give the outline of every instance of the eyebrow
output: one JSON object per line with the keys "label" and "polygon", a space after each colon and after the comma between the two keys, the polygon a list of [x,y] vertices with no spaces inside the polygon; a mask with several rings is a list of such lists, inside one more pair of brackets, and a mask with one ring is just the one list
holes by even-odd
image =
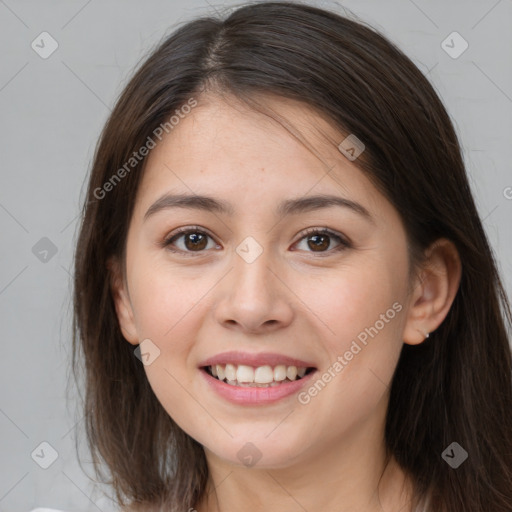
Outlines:
{"label": "eyebrow", "polygon": [[[331,195],[320,194],[316,195],[284,200],[278,204],[275,213],[279,216],[286,216],[309,212],[331,207],[341,207],[349,209],[363,217],[367,220],[374,222],[373,218],[367,209],[358,203],[342,197]],[[232,216],[234,215],[235,211],[232,205],[225,201],[208,196],[192,194],[165,194],[152,204],[146,212],[144,216],[144,221],[158,212],[172,208],[177,208],[194,209]]]}

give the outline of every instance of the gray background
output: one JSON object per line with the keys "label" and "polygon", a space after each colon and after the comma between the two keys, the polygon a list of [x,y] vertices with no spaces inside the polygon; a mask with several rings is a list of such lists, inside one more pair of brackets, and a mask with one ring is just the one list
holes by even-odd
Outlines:
{"label": "gray background", "polygon": [[[76,511],[114,511],[111,501],[82,474],[75,451],[75,439],[83,426],[72,388],[70,403],[66,402],[70,349],[70,303],[73,246],[76,239],[77,217],[96,141],[110,109],[134,67],[161,38],[172,31],[174,24],[236,2],[208,5],[205,0],[171,1],[74,0],[70,1],[0,0],[0,136],[1,152],[0,191],[0,316],[2,340],[0,411],[0,511],[23,512],[43,506]],[[431,80],[455,122],[462,143],[473,190],[487,232],[497,257],[510,296],[512,289],[512,168],[512,0],[451,1],[443,0],[353,0],[342,4],[396,42]],[[470,44],[467,50],[457,58],[450,57],[440,44],[455,30]],[[30,45],[45,30],[58,42],[58,49],[45,60]],[[58,452],[58,459],[47,469],[42,469],[30,456],[36,448],[41,462],[50,455],[48,449],[37,447],[45,440]],[[81,442],[82,467],[91,472],[90,459]],[[39,241],[46,236],[58,252],[42,253],[49,241]],[[334,1],[321,1],[318,6],[340,10]],[[461,41],[448,39],[453,52],[459,50]],[[45,51],[51,48],[49,40],[45,39]]]}

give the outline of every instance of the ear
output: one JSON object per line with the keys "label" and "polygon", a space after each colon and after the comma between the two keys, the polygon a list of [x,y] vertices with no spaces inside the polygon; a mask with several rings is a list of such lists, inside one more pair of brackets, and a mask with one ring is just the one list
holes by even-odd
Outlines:
{"label": "ear", "polygon": [[459,287],[462,269],[459,254],[454,244],[449,240],[442,238],[434,242],[425,252],[425,261],[415,279],[406,323],[403,335],[403,341],[408,344],[415,345],[424,341],[428,334],[436,330],[446,317],[452,305]]}
{"label": "ear", "polygon": [[132,305],[129,296],[126,283],[123,277],[121,265],[117,258],[110,258],[107,263],[107,267],[110,279],[110,287],[120,328],[125,339],[130,343],[137,346],[139,343],[136,326],[134,318]]}

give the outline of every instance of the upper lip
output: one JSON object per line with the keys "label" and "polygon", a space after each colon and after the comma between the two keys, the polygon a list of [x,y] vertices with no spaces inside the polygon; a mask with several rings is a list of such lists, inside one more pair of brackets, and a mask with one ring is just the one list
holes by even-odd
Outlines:
{"label": "upper lip", "polygon": [[229,351],[218,354],[203,361],[199,365],[199,367],[212,366],[218,364],[224,365],[228,363],[238,365],[244,365],[256,367],[268,365],[271,366],[276,366],[280,364],[283,364],[287,366],[292,366],[308,368],[315,367],[313,364],[299,359],[280,354],[267,352],[263,353],[252,353],[237,351]]}

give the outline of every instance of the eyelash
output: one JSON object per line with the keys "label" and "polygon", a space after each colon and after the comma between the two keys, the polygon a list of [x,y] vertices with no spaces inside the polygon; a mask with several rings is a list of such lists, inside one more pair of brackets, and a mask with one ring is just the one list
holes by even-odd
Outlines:
{"label": "eyelash", "polygon": [[[352,246],[350,242],[342,236],[327,228],[310,228],[301,234],[301,237],[296,244],[311,235],[326,235],[337,240],[340,244],[333,249],[322,252],[315,253],[314,251],[307,251],[322,257],[328,256],[333,253],[337,253]],[[191,257],[205,252],[205,250],[199,251],[185,251],[173,248],[171,244],[182,236],[193,233],[197,233],[208,236],[213,240],[213,237],[202,229],[196,226],[179,228],[168,237],[161,243],[161,246],[174,253],[176,253]]]}

